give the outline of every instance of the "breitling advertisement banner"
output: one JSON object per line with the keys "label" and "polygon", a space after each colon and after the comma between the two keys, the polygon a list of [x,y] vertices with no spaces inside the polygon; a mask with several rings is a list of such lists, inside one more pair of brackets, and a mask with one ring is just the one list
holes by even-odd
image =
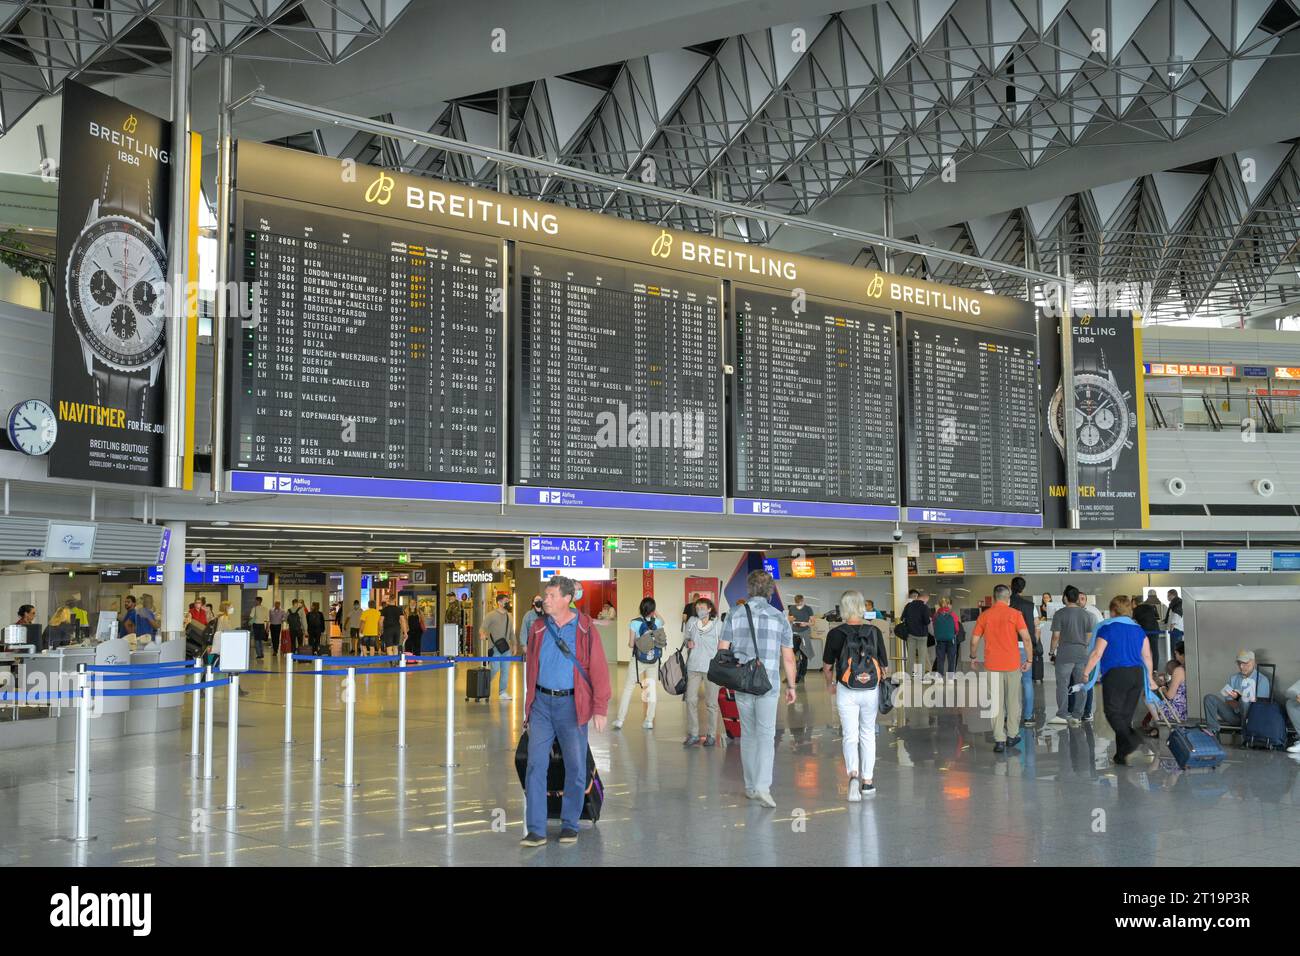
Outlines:
{"label": "breitling advertisement banner", "polygon": [[164,363],[167,298],[166,234],[171,176],[170,123],[78,84],[64,83],[60,159],[55,321],[53,335],[51,402],[58,419],[58,441],[50,453],[49,474],[54,477],[145,485],[161,485],[164,429]]}
{"label": "breitling advertisement banner", "polygon": [[1071,480],[1067,475],[1065,455],[1065,418],[1061,355],[1061,318],[1043,320],[1040,329],[1044,415],[1050,439],[1044,459],[1044,527],[1069,528],[1067,481],[1078,486],[1081,529],[1137,529],[1149,526],[1146,464],[1145,404],[1139,319],[1127,312],[1108,316],[1076,314],[1069,319],[1073,353],[1075,405],[1072,426],[1077,446],[1077,473]]}

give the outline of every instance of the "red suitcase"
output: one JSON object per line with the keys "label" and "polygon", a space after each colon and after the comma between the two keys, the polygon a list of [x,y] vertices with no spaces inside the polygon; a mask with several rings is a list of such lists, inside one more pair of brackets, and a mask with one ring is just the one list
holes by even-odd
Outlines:
{"label": "red suitcase", "polygon": [[718,694],[718,701],[725,732],[729,739],[738,739],[741,735],[741,728],[738,708],[734,692],[723,687]]}
{"label": "red suitcase", "polygon": [[292,640],[290,632],[286,629],[282,629],[280,636],[280,653],[283,655],[291,655],[293,652]]}

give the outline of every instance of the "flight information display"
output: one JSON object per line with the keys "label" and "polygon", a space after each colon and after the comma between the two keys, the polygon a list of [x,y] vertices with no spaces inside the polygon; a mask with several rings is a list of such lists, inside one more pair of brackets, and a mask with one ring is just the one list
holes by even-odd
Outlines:
{"label": "flight information display", "polygon": [[917,520],[946,520],[927,509],[958,509],[976,512],[1035,514],[1040,512],[1038,397],[1035,336],[999,329],[923,319],[908,315],[905,320],[907,412],[906,475],[908,505],[927,510]]}
{"label": "flight information display", "polygon": [[238,233],[238,278],[257,291],[256,318],[234,321],[232,468],[325,475],[499,483],[501,479],[500,428],[504,390],[501,316],[503,263],[500,242],[450,231],[361,215],[340,216],[306,203],[243,197]]}
{"label": "flight information display", "polygon": [[550,251],[522,243],[517,246],[513,440],[513,484],[704,496],[722,496],[720,283],[675,272]]}
{"label": "flight information display", "polygon": [[897,441],[893,314],[806,298],[804,311],[795,312],[793,297],[736,286],[734,292],[736,363],[732,408],[735,495],[896,506],[898,502]]}

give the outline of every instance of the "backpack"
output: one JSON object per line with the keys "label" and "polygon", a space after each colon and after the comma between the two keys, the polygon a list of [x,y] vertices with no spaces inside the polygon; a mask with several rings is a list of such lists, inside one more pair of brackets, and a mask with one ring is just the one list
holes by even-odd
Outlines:
{"label": "backpack", "polygon": [[852,628],[847,625],[841,625],[847,633],[837,661],[836,678],[843,686],[855,689],[873,689],[879,686],[882,680],[881,668],[876,653],[881,637],[880,630],[872,625],[862,624]]}
{"label": "backpack", "polygon": [[640,619],[641,631],[634,647],[634,656],[637,662],[644,664],[654,664],[659,661],[667,642],[666,635],[663,629],[657,626],[651,621]]}
{"label": "backpack", "polygon": [[959,626],[954,615],[949,611],[940,611],[934,619],[934,635],[936,640],[948,643],[955,643]]}

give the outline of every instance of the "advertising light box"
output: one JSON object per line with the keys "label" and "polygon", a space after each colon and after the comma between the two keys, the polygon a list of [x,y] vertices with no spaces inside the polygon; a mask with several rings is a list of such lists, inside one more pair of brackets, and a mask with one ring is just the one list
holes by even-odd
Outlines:
{"label": "advertising light box", "polygon": [[1140,551],[1139,556],[1139,572],[1169,572],[1171,565],[1171,553],[1167,551]]}
{"label": "advertising light box", "polygon": [[1099,550],[1090,551],[1072,551],[1070,557],[1070,571],[1078,573],[1100,573],[1105,571],[1104,551]]}
{"label": "advertising light box", "polygon": [[964,574],[964,554],[945,554],[936,556],[936,572],[939,574]]}
{"label": "advertising light box", "polygon": [[764,569],[770,573],[774,580],[780,580],[780,571],[778,559],[768,558],[763,558]]}
{"label": "advertising light box", "polygon": [[796,558],[791,560],[791,572],[793,578],[800,579],[814,578],[816,575],[814,559],[806,558]]}
{"label": "advertising light box", "polygon": [[1208,551],[1206,555],[1206,572],[1228,572],[1237,570],[1237,552],[1226,552]]}
{"label": "advertising light box", "polygon": [[831,577],[856,577],[856,564],[854,558],[831,558]]}

